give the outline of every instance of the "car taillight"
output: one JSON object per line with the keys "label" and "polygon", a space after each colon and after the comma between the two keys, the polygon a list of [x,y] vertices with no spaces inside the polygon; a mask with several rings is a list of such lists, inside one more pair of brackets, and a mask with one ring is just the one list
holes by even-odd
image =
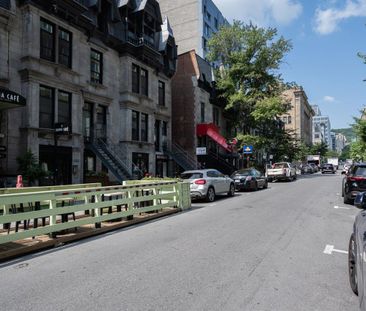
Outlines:
{"label": "car taillight", "polygon": [[195,184],[199,185],[203,185],[206,184],[206,180],[202,179],[198,179],[200,180],[197,180],[196,179]]}
{"label": "car taillight", "polygon": [[366,178],[364,177],[347,177],[347,180],[352,182],[355,181],[361,181],[366,180]]}
{"label": "car taillight", "polygon": [[246,179],[248,181],[252,180],[252,176],[247,176]]}

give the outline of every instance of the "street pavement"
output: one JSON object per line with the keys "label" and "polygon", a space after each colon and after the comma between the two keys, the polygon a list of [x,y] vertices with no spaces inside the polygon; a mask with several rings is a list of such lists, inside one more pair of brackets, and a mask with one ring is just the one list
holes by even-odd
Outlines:
{"label": "street pavement", "polygon": [[269,189],[252,192],[237,193],[233,198],[222,197],[213,203],[197,202],[187,211],[154,221],[25,257],[0,265],[0,310],[6,310],[211,310],[283,311],[287,310],[358,311],[358,300],[349,287],[347,269],[347,248],[354,218],[358,211],[351,205],[345,206],[341,197],[341,176],[315,174],[300,177],[297,181],[269,183]]}

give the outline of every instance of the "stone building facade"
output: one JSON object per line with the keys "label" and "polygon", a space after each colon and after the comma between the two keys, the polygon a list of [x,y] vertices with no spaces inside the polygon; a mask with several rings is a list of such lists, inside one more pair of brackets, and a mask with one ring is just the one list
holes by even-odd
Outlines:
{"label": "stone building facade", "polygon": [[314,116],[314,112],[308,101],[307,95],[303,89],[299,88],[296,88],[287,90],[283,93],[286,103],[290,103],[290,108],[288,112],[284,115],[281,118],[284,124],[285,129],[289,131],[295,135],[297,139],[308,145],[312,145],[312,117]]}
{"label": "stone building facade", "polygon": [[1,120],[0,144],[7,148],[6,158],[0,159],[0,176],[18,174],[17,158],[29,150],[38,158],[44,169],[52,173],[44,183],[78,183],[86,180],[88,176],[104,172],[114,181],[132,178],[133,172],[169,175],[169,157],[166,152],[169,148],[171,139],[171,78],[175,71],[176,47],[172,31],[167,20],[162,20],[158,3],[154,0],[142,1],[131,0],[121,1],[96,0],[64,1],[17,1],[11,0],[8,7],[0,6],[0,45],[5,53],[0,54],[0,87],[5,90],[13,91],[23,96],[26,101],[25,107],[10,109],[1,109],[5,103],[0,101]]}

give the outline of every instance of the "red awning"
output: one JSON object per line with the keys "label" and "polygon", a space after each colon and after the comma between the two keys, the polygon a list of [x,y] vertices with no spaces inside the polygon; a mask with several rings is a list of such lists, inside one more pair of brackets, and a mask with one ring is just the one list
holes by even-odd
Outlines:
{"label": "red awning", "polygon": [[219,132],[219,128],[215,125],[212,123],[208,123],[210,124],[198,124],[196,129],[196,133],[199,137],[207,135],[208,136],[220,145],[221,147],[230,152],[232,152],[231,148],[232,147],[227,144],[226,140]]}

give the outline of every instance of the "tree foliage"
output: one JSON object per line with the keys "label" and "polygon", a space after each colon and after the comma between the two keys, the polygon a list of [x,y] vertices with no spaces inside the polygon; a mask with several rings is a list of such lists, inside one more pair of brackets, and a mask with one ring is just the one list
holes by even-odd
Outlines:
{"label": "tree foliage", "polygon": [[257,149],[262,148],[270,152],[276,148],[279,156],[290,153],[294,147],[292,136],[285,132],[278,118],[290,109],[285,103],[281,93],[286,87],[282,82],[280,76],[277,72],[285,54],[291,49],[291,43],[283,38],[277,36],[277,30],[273,28],[264,29],[251,24],[245,24],[239,21],[234,21],[233,25],[227,25],[223,27],[212,37],[208,43],[209,50],[208,59],[213,62],[219,63],[220,67],[216,72],[217,86],[221,95],[227,103],[226,109],[230,111],[235,125],[239,132],[237,137],[242,144],[252,144]]}
{"label": "tree foliage", "polygon": [[25,154],[17,158],[19,172],[28,180],[29,185],[33,185],[35,181],[43,177],[47,176],[47,172],[43,170],[41,166],[39,165],[38,160],[34,154],[29,150],[25,153]]}

